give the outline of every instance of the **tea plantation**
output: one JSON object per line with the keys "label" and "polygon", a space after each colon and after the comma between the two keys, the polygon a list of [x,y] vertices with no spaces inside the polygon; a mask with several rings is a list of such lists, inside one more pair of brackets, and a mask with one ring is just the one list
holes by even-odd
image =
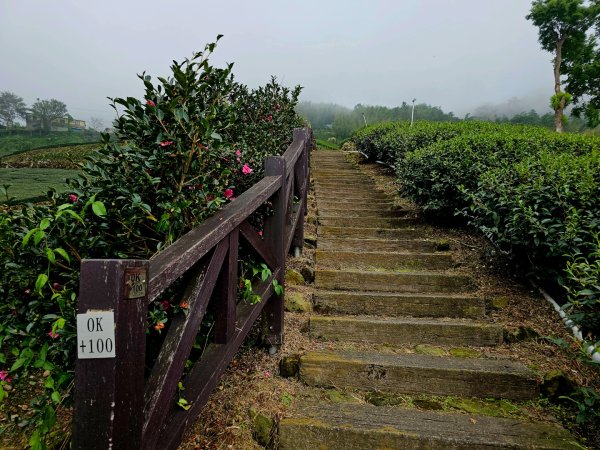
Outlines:
{"label": "tea plantation", "polygon": [[394,168],[401,183],[404,196],[418,203],[429,218],[436,221],[468,224],[478,229],[501,250],[510,253],[525,270],[544,282],[556,282],[563,286],[566,295],[564,308],[573,321],[583,327],[586,333],[598,337],[600,333],[600,202],[600,138],[578,134],[557,134],[542,128],[468,121],[456,123],[417,123],[412,127],[407,123],[388,123],[364,128],[354,133],[353,139],[358,149],[370,159],[380,161]]}

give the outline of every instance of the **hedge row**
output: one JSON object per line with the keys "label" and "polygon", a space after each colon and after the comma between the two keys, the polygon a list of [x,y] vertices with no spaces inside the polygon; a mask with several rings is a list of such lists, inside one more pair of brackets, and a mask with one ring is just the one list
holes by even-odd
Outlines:
{"label": "hedge row", "polygon": [[[55,194],[45,203],[0,211],[0,317],[0,402],[8,395],[21,398],[33,395],[27,382],[45,373],[40,386],[36,385],[32,408],[18,417],[18,426],[31,432],[30,447],[41,449],[56,421],[57,411],[70,406],[75,354],[75,320],[79,282],[79,260],[86,258],[149,258],[232,201],[262,177],[264,156],[283,153],[291,142],[294,128],[303,124],[294,111],[301,88],[287,89],[273,80],[254,91],[234,81],[231,64],[222,69],[212,66],[208,59],[215,47],[214,43],[182,63],[172,62],[172,77],[154,79],[144,74],[139,76],[145,88],[144,98],[115,98],[112,105],[121,112],[114,124],[117,141],[111,143],[106,135],[104,147],[89,158],[82,168],[83,175],[71,181],[66,194]],[[151,304],[148,313],[147,361],[150,365],[174,316],[187,313],[187,304],[181,293],[172,289]],[[250,253],[241,248],[240,299],[257,300],[251,289],[261,269]],[[261,235],[264,216],[271,212],[267,202],[251,219]],[[202,327],[197,338],[200,350],[209,333]],[[53,449],[56,442],[47,442]]]}
{"label": "hedge row", "polygon": [[571,134],[557,134],[541,128],[473,122],[456,123],[419,123],[411,127],[406,123],[378,125],[357,131],[353,138],[358,150],[366,154],[368,158],[382,161],[395,168],[401,183],[404,195],[419,204],[429,217],[438,220],[463,220],[476,227],[502,249],[511,252],[518,260],[530,262],[535,273],[542,278],[556,280],[564,286],[568,295],[565,307],[575,321],[596,336],[600,335],[600,263],[599,259],[600,209],[600,138]]}

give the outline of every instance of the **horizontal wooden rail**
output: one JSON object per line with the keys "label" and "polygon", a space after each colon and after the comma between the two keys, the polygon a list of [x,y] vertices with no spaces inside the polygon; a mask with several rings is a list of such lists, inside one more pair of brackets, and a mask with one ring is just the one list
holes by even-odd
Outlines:
{"label": "horizontal wooden rail", "polygon": [[[84,260],[81,267],[79,314],[93,328],[114,318],[114,355],[96,359],[79,358],[76,365],[76,385],[73,427],[73,449],[176,449],[187,426],[194,421],[257,319],[262,316],[263,343],[276,348],[283,343],[283,295],[275,295],[274,283],[285,284],[285,259],[291,247],[303,247],[303,227],[309,181],[309,155],[312,148],[312,132],[308,129],[295,129],[292,143],[282,156],[268,157],[265,162],[265,177],[213,216],[147,261],[115,260]],[[146,356],[146,336],[148,305],[163,298],[175,296],[187,304],[186,313],[177,313],[170,318],[159,350],[150,357]],[[271,276],[253,286],[253,292],[263,300],[253,305],[239,300],[238,286],[240,282],[239,257],[240,239],[271,269]],[[206,314],[210,310],[215,318],[212,340],[198,360],[190,362],[190,354]],[[265,218],[264,235],[260,237],[248,219],[269,200],[275,213]],[[185,385],[185,398],[189,403],[189,410],[175,406],[179,383]],[[78,344],[83,335],[78,328]]]}

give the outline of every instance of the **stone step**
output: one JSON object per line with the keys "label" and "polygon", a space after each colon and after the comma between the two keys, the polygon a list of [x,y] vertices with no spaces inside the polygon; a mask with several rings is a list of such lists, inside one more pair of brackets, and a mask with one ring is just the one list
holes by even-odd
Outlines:
{"label": "stone step", "polygon": [[317,212],[318,216],[333,217],[399,217],[406,216],[409,211],[400,209],[374,208],[360,208],[356,207],[338,208],[325,207],[317,206]]}
{"label": "stone step", "polygon": [[315,282],[315,287],[327,290],[344,290],[390,292],[403,293],[426,293],[430,294],[439,293],[461,293],[472,292],[475,287],[472,279],[467,276],[441,273],[415,272],[381,272],[353,271],[347,270],[341,271],[320,269],[316,271]]}
{"label": "stone step", "polygon": [[347,251],[333,251],[317,249],[316,254],[316,262],[319,267],[325,267],[338,270],[345,269],[380,270],[401,270],[405,269],[424,270],[428,269],[435,270],[443,270],[455,266],[452,255],[445,253],[373,252],[357,251],[359,252]]}
{"label": "stone step", "polygon": [[338,388],[401,394],[422,394],[446,396],[451,395],[469,397],[492,398],[504,398],[512,400],[530,400],[539,396],[539,389],[534,373],[521,363],[502,359],[440,357],[417,354],[389,354],[341,351],[342,352],[311,352],[301,357],[300,366],[300,379],[310,386],[334,386]]}
{"label": "stone step", "polygon": [[330,199],[335,198],[335,199],[344,198],[365,199],[363,200],[377,199],[390,201],[392,199],[382,192],[376,190],[372,187],[364,188],[359,187],[351,189],[341,189],[338,187],[326,188],[317,186],[315,189],[316,198]]}
{"label": "stone step", "polygon": [[367,404],[314,402],[305,405],[292,417],[283,418],[279,425],[279,449],[284,450],[310,450],[317,449],[340,450],[384,449],[393,450],[527,450],[531,449],[546,450],[579,450],[583,448],[568,432],[555,423],[530,421],[479,415],[389,407],[379,407]]}
{"label": "stone step", "polygon": [[389,318],[366,316],[329,316],[313,315],[310,319],[310,336],[314,338],[333,341],[342,341],[390,345],[395,346],[424,344],[458,346],[474,346],[479,347],[500,345],[502,343],[503,329],[498,325],[474,322],[470,320],[458,319]]}
{"label": "stone step", "polygon": [[319,216],[317,220],[319,225],[325,226],[342,227],[380,228],[408,228],[413,227],[421,221],[410,218],[396,218],[374,217],[337,217]]}
{"label": "stone step", "polygon": [[376,252],[398,252],[409,251],[429,253],[448,250],[447,245],[444,241],[417,239],[359,239],[347,237],[348,238],[326,238],[320,239],[317,243],[317,248],[321,250],[338,251],[353,251]]}
{"label": "stone step", "polygon": [[401,229],[395,228],[380,228],[368,227],[362,228],[350,227],[342,227],[324,226],[322,225],[317,228],[317,233],[320,238],[334,238],[338,239],[347,238],[353,238],[357,239],[362,238],[368,239],[370,238],[387,239],[406,239],[417,238],[422,235],[422,231],[411,228],[405,228]]}
{"label": "stone step", "polygon": [[483,318],[485,314],[485,301],[481,298],[463,296],[404,294],[372,292],[360,292],[316,290],[313,296],[315,312],[329,314],[366,315],[432,317]]}
{"label": "stone step", "polygon": [[331,197],[327,198],[321,196],[316,199],[318,207],[324,207],[338,209],[348,208],[350,206],[358,208],[386,208],[390,209],[394,208],[394,202],[388,198],[384,199],[348,199],[343,197],[339,198]]}

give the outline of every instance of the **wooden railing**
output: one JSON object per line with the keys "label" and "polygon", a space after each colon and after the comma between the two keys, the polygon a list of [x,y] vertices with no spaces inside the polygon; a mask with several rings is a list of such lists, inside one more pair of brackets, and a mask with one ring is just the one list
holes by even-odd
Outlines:
{"label": "wooden railing", "polygon": [[[309,176],[309,154],[312,143],[312,132],[307,128],[294,130],[293,142],[283,155],[266,158],[264,178],[199,226],[149,260],[83,260],[81,268],[78,325],[78,344],[83,352],[95,343],[79,327],[79,319],[90,321],[86,332],[96,332],[106,323],[93,315],[102,312],[114,313],[114,341],[95,342],[106,350],[114,342],[115,357],[85,360],[81,353],[76,364],[73,427],[74,449],[176,449],[187,426],[194,421],[256,320],[262,313],[264,342],[272,348],[281,346],[283,338],[283,295],[274,294],[273,279],[284,285],[286,256],[292,247],[303,247],[303,228]],[[151,368],[146,367],[146,338],[148,305],[180,279],[188,280],[183,297],[188,303],[188,314],[178,313],[171,321],[157,358]],[[271,269],[272,276],[253,290],[263,299],[255,305],[238,301],[238,247],[240,238],[244,239]],[[200,358],[184,377],[184,369],[209,304],[215,313],[214,336]],[[247,219],[269,199],[275,213],[265,219],[264,237],[260,237]],[[185,388],[183,394],[190,407],[187,411],[176,405],[179,381]]]}

